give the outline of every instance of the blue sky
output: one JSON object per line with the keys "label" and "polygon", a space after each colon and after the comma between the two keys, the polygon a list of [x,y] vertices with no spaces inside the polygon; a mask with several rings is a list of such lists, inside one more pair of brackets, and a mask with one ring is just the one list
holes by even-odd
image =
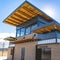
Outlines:
{"label": "blue sky", "polygon": [[[0,33],[15,33],[15,27],[8,25],[3,23],[2,21],[15,10],[18,6],[22,4],[25,0],[0,0]],[[60,0],[27,0],[37,7],[46,13],[59,22],[60,22]]]}

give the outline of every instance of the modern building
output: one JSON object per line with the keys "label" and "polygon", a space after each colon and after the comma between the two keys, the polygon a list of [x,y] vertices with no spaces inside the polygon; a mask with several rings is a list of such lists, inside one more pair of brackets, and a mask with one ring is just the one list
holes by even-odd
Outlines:
{"label": "modern building", "polygon": [[60,24],[46,14],[39,9],[37,8],[33,5],[27,1],[26,1],[18,7],[13,13],[6,18],[3,22],[11,25],[16,27],[16,35],[15,39],[14,37],[10,37],[4,38],[9,41],[13,44],[15,44],[15,46],[13,47],[10,46],[8,49],[8,60],[60,60]]}

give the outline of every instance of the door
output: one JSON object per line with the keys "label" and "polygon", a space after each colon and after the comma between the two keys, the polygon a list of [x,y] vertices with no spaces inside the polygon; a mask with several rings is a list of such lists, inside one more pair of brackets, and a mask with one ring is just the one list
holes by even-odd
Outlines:
{"label": "door", "polygon": [[51,48],[36,48],[36,60],[51,60]]}
{"label": "door", "polygon": [[36,49],[36,60],[41,60],[42,53],[42,49],[40,48],[41,49]]}
{"label": "door", "polygon": [[12,60],[14,60],[14,53],[15,47],[12,47],[11,50]]}

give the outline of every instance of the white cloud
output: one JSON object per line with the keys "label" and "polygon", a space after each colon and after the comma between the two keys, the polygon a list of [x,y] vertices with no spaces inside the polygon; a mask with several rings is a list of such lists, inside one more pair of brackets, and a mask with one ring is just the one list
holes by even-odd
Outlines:
{"label": "white cloud", "polygon": [[0,33],[0,39],[2,39],[10,36],[15,37],[15,34],[13,33]]}
{"label": "white cloud", "polygon": [[4,40],[4,38],[11,37],[9,36],[14,37],[15,37],[15,34],[13,33],[0,33],[0,49],[1,47],[2,49],[3,45],[4,42],[4,46],[6,49],[9,45],[9,41]]}

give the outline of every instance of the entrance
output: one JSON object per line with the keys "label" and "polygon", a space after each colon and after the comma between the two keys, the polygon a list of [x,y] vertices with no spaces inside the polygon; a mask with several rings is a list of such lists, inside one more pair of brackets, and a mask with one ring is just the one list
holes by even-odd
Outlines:
{"label": "entrance", "polygon": [[11,50],[12,60],[14,60],[14,53],[15,47],[12,47]]}
{"label": "entrance", "polygon": [[44,48],[36,48],[36,60],[51,60],[51,48],[44,47],[46,48],[42,47]]}

